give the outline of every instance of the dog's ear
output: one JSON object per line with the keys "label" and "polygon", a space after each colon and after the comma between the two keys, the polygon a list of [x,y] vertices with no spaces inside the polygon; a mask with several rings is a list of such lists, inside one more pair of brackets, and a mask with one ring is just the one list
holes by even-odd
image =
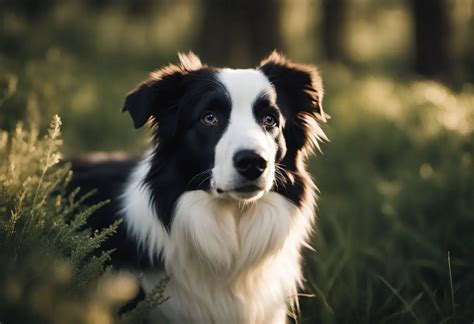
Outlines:
{"label": "dog's ear", "polygon": [[134,128],[141,128],[152,116],[159,120],[159,115],[171,110],[177,105],[177,102],[181,96],[183,80],[189,72],[201,69],[203,65],[198,57],[194,53],[190,52],[186,54],[178,53],[180,62],[177,64],[172,64],[151,73],[149,79],[143,82],[134,90],[128,94],[122,111],[128,111],[133,119]]}
{"label": "dog's ear", "polygon": [[259,68],[267,77],[275,88],[277,95],[277,102],[283,111],[287,122],[284,132],[287,139],[291,139],[293,147],[299,148],[309,147],[309,152],[313,148],[319,148],[318,141],[327,139],[324,133],[319,126],[317,122],[326,122],[327,115],[324,112],[322,107],[323,91],[322,80],[316,67],[309,65],[296,64],[290,61],[275,51],[260,63]]}

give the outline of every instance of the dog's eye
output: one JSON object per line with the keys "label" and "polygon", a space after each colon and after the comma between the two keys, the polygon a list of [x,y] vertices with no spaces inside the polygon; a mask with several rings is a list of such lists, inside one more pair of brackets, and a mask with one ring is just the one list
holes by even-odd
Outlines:
{"label": "dog's eye", "polygon": [[262,122],[263,126],[268,127],[272,127],[276,126],[277,122],[277,118],[273,115],[272,114],[268,114],[263,117]]}
{"label": "dog's eye", "polygon": [[216,125],[218,122],[218,120],[214,113],[208,112],[209,113],[205,113],[201,118],[201,122],[205,124],[206,125]]}

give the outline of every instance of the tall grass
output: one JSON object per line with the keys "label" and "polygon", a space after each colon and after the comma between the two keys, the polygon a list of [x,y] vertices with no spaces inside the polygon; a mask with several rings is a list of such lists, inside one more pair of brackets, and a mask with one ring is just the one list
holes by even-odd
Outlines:
{"label": "tall grass", "polygon": [[[474,146],[474,93],[470,87],[457,94],[438,83],[406,80],[399,82],[383,77],[356,77],[345,71],[334,70],[327,79],[328,93],[327,106],[333,117],[326,128],[332,142],[324,146],[324,154],[312,161],[311,168],[321,190],[318,226],[313,245],[317,251],[307,253],[306,273],[308,278],[308,292],[317,295],[312,299],[304,299],[303,322],[311,323],[317,320],[324,323],[426,323],[467,322],[473,320],[474,288],[474,184],[473,158]],[[445,258],[449,250],[451,254],[449,268]]]}

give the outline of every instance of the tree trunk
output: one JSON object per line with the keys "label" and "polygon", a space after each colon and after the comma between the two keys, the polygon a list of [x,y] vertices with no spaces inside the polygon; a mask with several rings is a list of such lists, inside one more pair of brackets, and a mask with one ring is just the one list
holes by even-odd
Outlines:
{"label": "tree trunk", "polygon": [[454,61],[453,54],[451,50],[450,40],[452,35],[452,22],[449,14],[450,10],[448,1],[444,0],[412,0],[412,5],[415,28],[415,40],[416,44],[415,61],[415,71],[423,76],[431,78],[451,79],[454,67]]}
{"label": "tree trunk", "polygon": [[203,58],[213,64],[228,65],[254,65],[274,49],[278,49],[281,45],[280,26],[280,11],[281,5],[280,0],[260,0],[256,1],[248,0],[208,0],[202,2],[203,20],[199,43],[197,47]]}
{"label": "tree trunk", "polygon": [[333,61],[348,62],[348,58],[345,47],[345,39],[347,28],[348,12],[349,0],[324,0],[323,3],[322,37],[326,59]]}

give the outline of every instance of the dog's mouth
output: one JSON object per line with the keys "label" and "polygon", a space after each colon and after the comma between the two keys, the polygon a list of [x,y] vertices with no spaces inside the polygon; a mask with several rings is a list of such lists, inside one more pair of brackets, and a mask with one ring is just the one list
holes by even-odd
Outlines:
{"label": "dog's mouth", "polygon": [[241,193],[248,193],[257,191],[261,191],[264,189],[255,185],[249,184],[251,185],[247,185],[239,187],[234,189],[234,191]]}
{"label": "dog's mouth", "polygon": [[229,196],[235,199],[242,200],[246,200],[255,199],[261,196],[265,190],[265,189],[256,185],[252,184],[247,184],[247,185],[236,187],[232,189],[226,190],[221,189],[217,188],[216,191],[219,195],[228,196]]}

